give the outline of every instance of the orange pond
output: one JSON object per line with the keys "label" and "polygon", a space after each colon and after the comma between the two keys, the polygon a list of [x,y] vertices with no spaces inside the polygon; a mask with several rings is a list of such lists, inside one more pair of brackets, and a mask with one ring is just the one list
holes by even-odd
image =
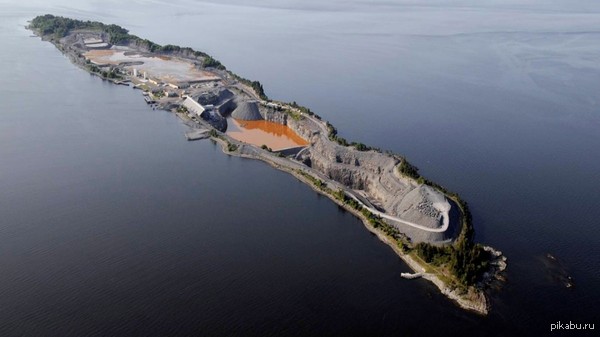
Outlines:
{"label": "orange pond", "polygon": [[254,121],[238,120],[231,118],[227,118],[228,126],[226,134],[235,139],[243,142],[259,146],[265,145],[269,147],[273,150],[279,150],[291,147],[303,146],[308,145],[308,142],[302,138],[289,128],[287,126],[263,120]]}

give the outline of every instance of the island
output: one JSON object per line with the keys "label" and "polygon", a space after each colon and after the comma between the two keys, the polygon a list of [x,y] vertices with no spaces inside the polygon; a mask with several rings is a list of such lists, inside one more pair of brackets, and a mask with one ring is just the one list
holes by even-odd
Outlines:
{"label": "island", "polygon": [[421,278],[429,280],[462,308],[486,315],[490,309],[487,293],[492,283],[502,280],[507,261],[500,251],[474,242],[474,230],[468,204],[456,194],[420,175],[419,170],[400,155],[347,140],[339,136],[335,127],[308,108],[294,102],[290,103],[269,99],[260,82],[246,79],[229,70],[212,56],[191,48],[158,44],[131,34],[119,25],[77,20],[48,14],[32,19],[28,28],[44,40],[52,43],[78,66],[103,79],[140,90],[146,102],[155,109],[167,110],[179,117],[189,128],[186,137],[190,140],[209,138],[222,146],[223,152],[229,155],[261,160],[280,170],[290,173],[362,220],[366,228],[394,250],[414,272],[401,274],[404,279]]}

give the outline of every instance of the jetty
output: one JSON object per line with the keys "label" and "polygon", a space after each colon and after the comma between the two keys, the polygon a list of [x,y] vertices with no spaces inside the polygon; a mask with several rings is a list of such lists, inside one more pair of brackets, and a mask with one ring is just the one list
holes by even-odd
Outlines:
{"label": "jetty", "polygon": [[423,277],[423,273],[401,273],[401,277],[405,279],[415,279]]}
{"label": "jetty", "polygon": [[210,133],[209,130],[203,129],[199,129],[195,130],[189,131],[185,133],[185,136],[188,141],[192,141],[196,140],[205,139],[210,137]]}

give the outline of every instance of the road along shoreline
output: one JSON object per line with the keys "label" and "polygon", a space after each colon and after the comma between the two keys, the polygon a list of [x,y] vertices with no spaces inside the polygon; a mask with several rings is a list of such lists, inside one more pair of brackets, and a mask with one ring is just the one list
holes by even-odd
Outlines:
{"label": "road along shoreline", "polygon": [[[459,196],[420,176],[417,169],[400,156],[341,138],[334,127],[306,108],[293,103],[286,103],[268,99],[260,83],[244,79],[228,70],[220,63],[205,53],[170,45],[162,46],[129,34],[127,30],[117,26],[45,15],[34,18],[30,28],[45,40],[50,41],[74,63],[90,73],[117,84],[130,85],[143,90],[147,103],[156,108],[174,112],[192,129],[187,135],[189,140],[209,137],[221,145],[223,152],[233,156],[261,160],[278,169],[290,173],[362,220],[366,228],[394,250],[411,269],[436,285],[442,293],[462,307],[483,315],[489,312],[490,304],[485,294],[486,284],[506,268],[505,258],[496,250],[473,242],[474,233],[468,206]],[[231,115],[246,118],[262,119],[288,127],[309,142],[306,147],[293,154],[277,153],[265,146],[261,147],[240,142],[223,132],[228,128],[226,118]],[[119,50],[119,57],[138,57],[138,63],[96,64],[86,56],[90,49],[86,41],[101,41],[107,55]],[[176,62],[181,72],[164,74],[165,62]],[[138,70],[144,63],[142,59],[157,68],[146,65],[142,76]],[[184,78],[194,83],[172,81],[173,78]]]}

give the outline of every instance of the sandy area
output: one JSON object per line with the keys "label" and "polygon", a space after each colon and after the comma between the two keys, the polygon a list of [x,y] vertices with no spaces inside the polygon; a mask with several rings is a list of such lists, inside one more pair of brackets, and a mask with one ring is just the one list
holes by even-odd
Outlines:
{"label": "sandy area", "polygon": [[85,53],[84,55],[86,58],[91,60],[91,61],[100,63],[100,62],[104,61],[104,58],[108,57],[114,54],[115,52],[114,50],[108,49],[104,49],[100,50],[92,50]]}
{"label": "sandy area", "polygon": [[167,56],[149,57],[134,53],[124,54],[127,52],[111,49],[103,50],[91,50],[84,54],[85,57],[96,64],[110,64],[117,65],[124,62],[144,62],[141,65],[127,66],[128,69],[136,68],[141,73],[146,72],[149,77],[156,78],[164,82],[191,82],[201,80],[220,79],[214,74],[209,72],[196,69],[192,63],[187,61],[173,58]]}

